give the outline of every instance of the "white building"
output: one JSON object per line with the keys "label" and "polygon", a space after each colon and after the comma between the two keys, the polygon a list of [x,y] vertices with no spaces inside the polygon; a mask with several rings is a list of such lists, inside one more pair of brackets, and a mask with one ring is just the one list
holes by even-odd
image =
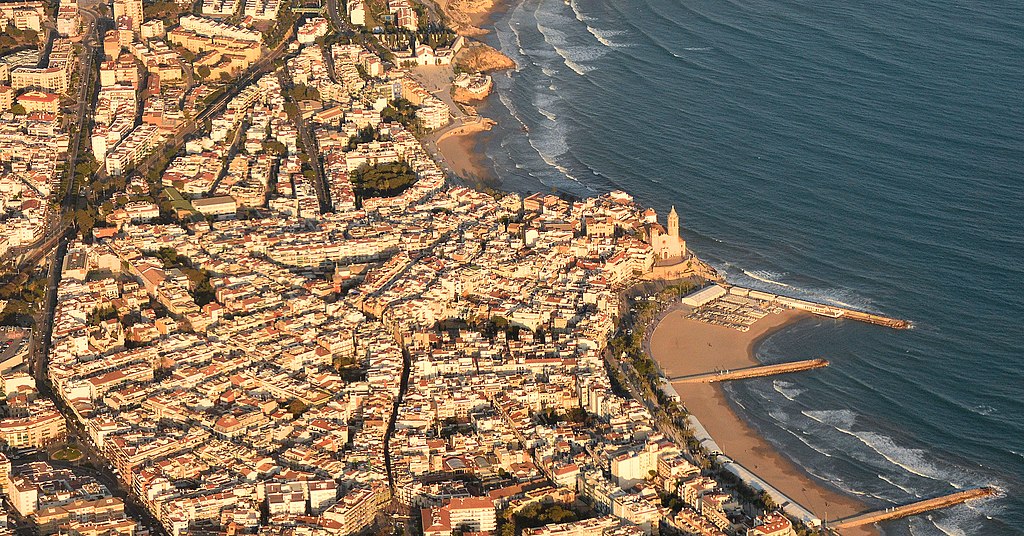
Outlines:
{"label": "white building", "polygon": [[317,38],[325,36],[328,33],[329,25],[326,19],[317,17],[307,20],[298,30],[296,36],[299,43],[304,44],[310,44],[315,42]]}
{"label": "white building", "polygon": [[350,20],[353,25],[361,26],[365,25],[366,8],[361,0],[350,0],[349,5],[349,12]]}
{"label": "white building", "polygon": [[105,161],[107,172],[113,175],[121,175],[125,173],[136,164],[156,146],[160,138],[158,126],[144,124],[137,127],[107,155]]}

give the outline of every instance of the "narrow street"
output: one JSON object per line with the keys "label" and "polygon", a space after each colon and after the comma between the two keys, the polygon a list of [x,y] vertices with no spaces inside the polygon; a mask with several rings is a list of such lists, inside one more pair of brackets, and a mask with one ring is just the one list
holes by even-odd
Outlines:
{"label": "narrow street", "polygon": [[[317,140],[311,133],[311,129],[299,113],[294,119],[295,125],[300,137],[301,146],[309,159],[309,163],[316,175],[313,184],[320,206],[321,213],[333,212],[333,205],[324,172]],[[282,68],[278,75],[283,89],[293,88],[293,82],[287,68]]]}

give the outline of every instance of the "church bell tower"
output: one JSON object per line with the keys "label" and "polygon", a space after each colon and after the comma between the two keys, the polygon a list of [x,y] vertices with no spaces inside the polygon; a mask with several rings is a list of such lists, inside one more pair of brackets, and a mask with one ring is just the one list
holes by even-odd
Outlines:
{"label": "church bell tower", "polygon": [[673,205],[667,219],[667,230],[668,235],[675,239],[679,239],[679,217],[677,211]]}

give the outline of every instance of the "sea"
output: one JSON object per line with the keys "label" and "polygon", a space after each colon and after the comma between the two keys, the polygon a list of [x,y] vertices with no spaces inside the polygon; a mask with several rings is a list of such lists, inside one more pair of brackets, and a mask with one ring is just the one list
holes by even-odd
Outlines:
{"label": "sea", "polygon": [[805,320],[769,338],[757,351],[764,362],[825,357],[833,364],[824,370],[730,384],[726,392],[737,411],[800,468],[830,486],[880,508],[987,484],[1001,490],[994,498],[880,525],[890,535],[1024,535],[1024,108],[1024,6],[1017,0],[796,1],[792,0],[515,0],[492,20],[495,31],[485,38],[517,62],[517,70],[495,74],[496,94],[480,110],[500,123],[481,143],[503,188],[521,192],[561,192],[583,197],[621,188],[664,215],[675,205],[689,246],[735,283],[911,320],[914,328],[906,331],[825,318]]}

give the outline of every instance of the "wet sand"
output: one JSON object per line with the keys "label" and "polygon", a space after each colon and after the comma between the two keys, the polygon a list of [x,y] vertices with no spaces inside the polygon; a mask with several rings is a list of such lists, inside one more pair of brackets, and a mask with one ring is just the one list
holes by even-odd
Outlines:
{"label": "wet sand", "polygon": [[[834,520],[867,511],[868,507],[855,499],[823,486],[779,453],[734,412],[718,384],[687,384],[675,383],[675,387],[689,412],[697,417],[724,452],[822,519]],[[809,313],[792,310],[770,315],[758,321],[746,332],[685,318],[685,312],[678,310],[668,314],[654,331],[650,343],[651,353],[668,376],[689,375],[760,364],[753,356],[757,343],[772,333],[791,323],[807,317]],[[879,534],[876,528],[869,526],[843,532],[849,535]],[[791,356],[792,360],[813,358],[819,356]],[[798,372],[791,381],[800,381]]]}

